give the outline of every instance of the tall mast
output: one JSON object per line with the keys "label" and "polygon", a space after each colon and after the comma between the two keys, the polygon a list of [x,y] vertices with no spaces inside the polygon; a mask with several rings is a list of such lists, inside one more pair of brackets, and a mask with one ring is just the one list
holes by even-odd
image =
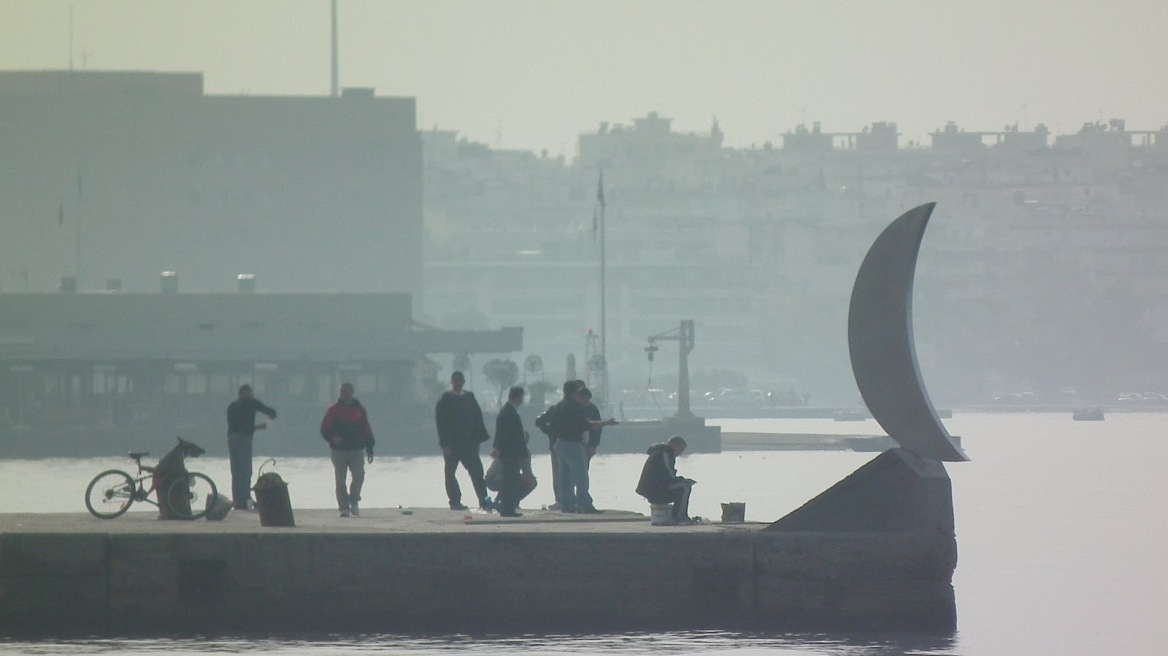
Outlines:
{"label": "tall mast", "polygon": [[330,95],[334,98],[339,96],[339,56],[338,58],[337,0],[332,0],[331,5],[331,78]]}
{"label": "tall mast", "polygon": [[74,5],[70,3],[69,14],[68,45],[68,65],[69,71],[73,71],[73,57],[74,49],[73,45],[74,39]]}
{"label": "tall mast", "polygon": [[606,341],[607,337],[606,320],[606,259],[605,226],[606,200],[603,189],[603,170],[601,170],[598,183],[598,200],[600,207],[599,229],[600,237],[600,302],[601,325],[600,336],[600,351],[602,366],[602,382],[603,392],[602,401],[606,406],[610,401],[608,396],[609,388],[609,380]]}

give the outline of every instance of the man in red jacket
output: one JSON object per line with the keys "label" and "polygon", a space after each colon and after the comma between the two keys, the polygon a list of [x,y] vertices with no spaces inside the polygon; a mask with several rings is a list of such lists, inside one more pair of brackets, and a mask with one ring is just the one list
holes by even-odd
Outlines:
{"label": "man in red jacket", "polygon": [[[358,516],[361,489],[364,481],[364,463],[373,463],[373,447],[375,442],[365,409],[353,395],[354,389],[352,383],[345,383],[340,386],[339,400],[328,408],[322,421],[320,431],[322,438],[331,446],[331,458],[334,468],[337,500],[341,517]],[[352,474],[351,486],[345,486],[348,471]]]}

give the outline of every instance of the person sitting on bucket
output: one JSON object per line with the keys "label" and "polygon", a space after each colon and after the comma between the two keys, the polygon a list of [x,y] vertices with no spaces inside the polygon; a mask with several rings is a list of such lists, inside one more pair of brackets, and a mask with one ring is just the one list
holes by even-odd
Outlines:
{"label": "person sitting on bucket", "polygon": [[665,443],[653,444],[647,451],[648,456],[644,464],[636,492],[653,504],[672,504],[671,521],[680,524],[687,524],[695,522],[688,516],[688,505],[694,480],[679,476],[676,471],[676,458],[682,454],[687,447],[687,442],[682,436],[674,435]]}

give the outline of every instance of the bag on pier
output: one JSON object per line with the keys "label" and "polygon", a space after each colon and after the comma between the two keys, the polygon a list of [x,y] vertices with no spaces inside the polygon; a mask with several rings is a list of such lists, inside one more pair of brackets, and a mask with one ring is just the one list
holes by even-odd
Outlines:
{"label": "bag on pier", "polygon": [[503,478],[503,468],[501,464],[501,458],[494,458],[484,475],[484,481],[486,486],[489,490],[497,492],[501,490]]}

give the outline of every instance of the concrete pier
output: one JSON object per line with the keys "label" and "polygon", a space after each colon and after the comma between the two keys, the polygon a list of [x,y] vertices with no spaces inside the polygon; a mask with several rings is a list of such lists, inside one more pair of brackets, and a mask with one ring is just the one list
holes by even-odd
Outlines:
{"label": "concrete pier", "polygon": [[529,632],[570,629],[606,631],[705,627],[768,630],[901,630],[949,632],[956,628],[952,577],[956,556],[954,536],[909,530],[875,532],[764,531],[761,523],[654,527],[643,514],[613,511],[590,517],[527,509],[521,518],[435,509],[364,509],[360,518],[339,518],[334,511],[296,510],[296,528],[262,528],[257,514],[233,512],[223,521],[159,521],[153,513],[137,512],[107,521],[80,514],[0,515],[0,635],[116,634],[132,635],[278,631],[329,631],[408,632],[470,630]]}

